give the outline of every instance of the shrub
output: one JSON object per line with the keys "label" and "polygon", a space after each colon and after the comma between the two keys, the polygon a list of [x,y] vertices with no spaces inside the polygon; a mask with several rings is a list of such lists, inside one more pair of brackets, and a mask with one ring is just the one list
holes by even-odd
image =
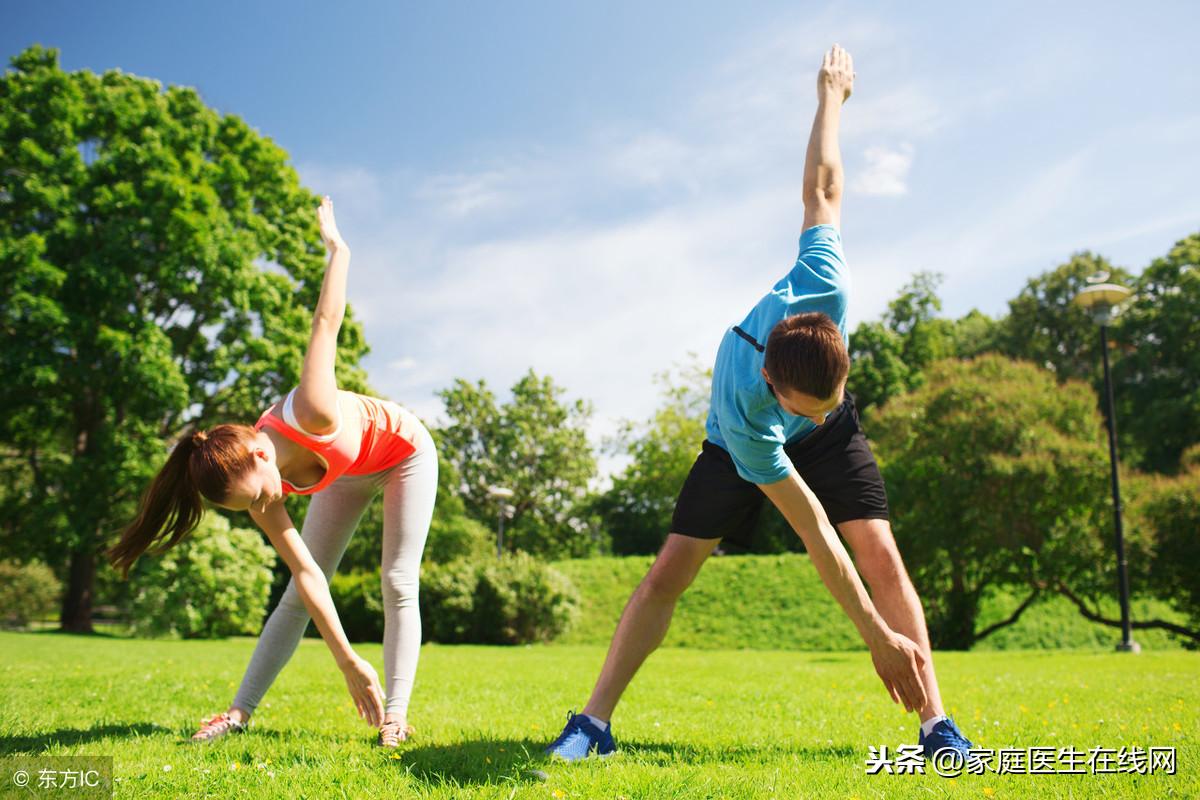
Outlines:
{"label": "shrub", "polygon": [[330,582],[330,592],[347,638],[353,642],[371,641],[376,642],[382,641],[384,621],[382,604],[380,571],[376,569],[372,571],[358,570],[343,574],[335,574]]}
{"label": "shrub", "polygon": [[506,554],[501,559],[459,560],[443,565],[426,566],[422,580],[421,605],[425,639],[446,643],[515,644],[550,641],[567,630],[578,613],[579,599],[574,586],[562,574],[526,553]]}
{"label": "shrub", "polygon": [[1200,467],[1193,467],[1188,471],[1176,477],[1159,477],[1136,499],[1131,514],[1135,527],[1139,523],[1148,530],[1152,550],[1145,579],[1150,592],[1188,616],[1190,629],[1200,629],[1200,574],[1196,567],[1200,557]]}
{"label": "shrub", "polygon": [[446,563],[460,559],[482,560],[495,552],[495,535],[488,527],[462,513],[448,516],[435,515],[431,525],[425,549],[424,557],[430,563]]}
{"label": "shrub", "polygon": [[32,561],[23,565],[10,561],[2,561],[0,565],[0,627],[24,627],[31,621],[42,619],[52,615],[57,609],[62,589],[61,584],[49,567],[40,562]]}
{"label": "shrub", "polygon": [[237,634],[258,633],[267,604],[275,552],[256,531],[231,527],[225,518],[211,513],[206,515],[193,535],[179,545],[163,554],[142,559],[133,573],[133,588],[130,609],[132,628],[135,634],[189,638],[211,638]]}

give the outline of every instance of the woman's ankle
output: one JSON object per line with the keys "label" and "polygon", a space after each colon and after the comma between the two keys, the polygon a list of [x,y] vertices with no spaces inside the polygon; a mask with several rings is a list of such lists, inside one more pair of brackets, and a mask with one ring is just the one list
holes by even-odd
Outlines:
{"label": "woman's ankle", "polygon": [[226,713],[230,718],[243,725],[247,723],[251,717],[251,713],[235,706],[231,706]]}

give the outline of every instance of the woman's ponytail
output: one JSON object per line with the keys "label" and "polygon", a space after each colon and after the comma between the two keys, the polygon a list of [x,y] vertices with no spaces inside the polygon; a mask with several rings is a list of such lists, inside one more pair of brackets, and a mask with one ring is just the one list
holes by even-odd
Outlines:
{"label": "woman's ponytail", "polygon": [[123,530],[120,540],[105,553],[111,563],[125,578],[138,557],[157,544],[152,553],[161,552],[174,546],[196,528],[204,513],[203,496],[218,502],[223,499],[231,481],[254,465],[247,443],[255,434],[254,429],[243,425],[219,425],[210,432],[196,431],[178,443],[142,497],[137,518]]}

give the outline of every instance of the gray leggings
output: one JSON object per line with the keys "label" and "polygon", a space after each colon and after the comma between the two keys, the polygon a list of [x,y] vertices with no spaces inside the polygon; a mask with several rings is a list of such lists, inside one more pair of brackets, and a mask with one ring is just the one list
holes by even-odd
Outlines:
{"label": "gray leggings", "polygon": [[[327,578],[332,576],[361,517],[375,494],[382,488],[384,517],[381,570],[384,630],[386,713],[406,718],[416,670],[422,635],[418,598],[420,562],[432,517],[438,478],[438,456],[431,435],[421,426],[415,441],[416,451],[399,464],[374,474],[342,477],[312,497],[300,536]],[[251,714],[299,644],[310,618],[292,579],[265,625],[232,705]]]}

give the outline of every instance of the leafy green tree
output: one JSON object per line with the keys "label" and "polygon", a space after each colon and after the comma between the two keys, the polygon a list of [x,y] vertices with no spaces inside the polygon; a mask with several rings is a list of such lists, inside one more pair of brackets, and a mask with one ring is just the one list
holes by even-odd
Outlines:
{"label": "leafy green tree", "polygon": [[[9,553],[40,557],[66,576],[61,621],[66,630],[89,631],[97,554],[131,514],[137,496],[166,454],[164,442],[199,425],[232,420],[250,421],[296,382],[325,263],[313,211],[317,199],[301,187],[284,151],[236,117],[209,110],[195,91],[113,71],[102,74],[62,71],[56,51],[33,47],[15,57],[0,81],[0,324],[0,454],[5,475],[0,484],[0,548]],[[366,349],[360,326],[348,316],[341,329],[338,374],[342,387],[364,390],[364,374],[355,365]]]}
{"label": "leafy green tree", "polygon": [[[1094,392],[1081,381],[1058,384],[1053,374],[1030,364],[989,354],[970,361],[947,360],[931,366],[921,389],[895,398],[876,413],[870,430],[888,487],[895,533],[924,602],[934,646],[967,649],[980,637],[1015,621],[1028,606],[1061,584],[1089,597],[1111,590],[1111,559],[1107,557],[1107,456]],[[1003,588],[1023,589],[1027,597],[1008,619],[981,631],[975,624],[984,593]]]}
{"label": "leafy green tree", "polygon": [[[586,513],[585,499],[589,482],[596,474],[596,461],[585,431],[591,412],[590,405],[582,401],[562,402],[564,390],[531,370],[512,387],[512,400],[501,404],[482,379],[475,385],[461,379],[440,393],[450,423],[436,432],[442,453],[461,480],[459,488],[467,515],[492,528],[503,507],[512,507],[505,523],[505,549],[550,557],[587,555],[597,550],[598,525]],[[489,494],[489,487],[501,487],[513,490],[513,497],[500,499]]]}
{"label": "leafy green tree", "polygon": [[1118,427],[1125,445],[1123,455],[1140,455],[1141,468],[1169,473],[1179,469],[1181,454],[1190,446],[1200,442],[1200,232],[1178,242],[1165,257],[1154,260],[1137,279],[1135,296],[1117,322],[1116,338],[1124,345],[1121,360],[1113,366]]}
{"label": "leafy green tree", "polygon": [[861,323],[850,335],[851,372],[848,385],[862,414],[882,405],[891,397],[916,388],[922,383],[925,368],[935,361],[953,357],[972,357],[990,348],[995,321],[975,309],[958,321],[937,317],[943,305],[936,291],[945,277],[938,273],[918,272],[891,303],[881,321]]}
{"label": "leafy green tree", "polygon": [[611,488],[595,498],[593,506],[611,540],[613,552],[621,555],[656,553],[668,532],[676,498],[705,438],[705,424],[710,398],[711,370],[703,368],[695,360],[675,372],[664,372],[655,378],[661,388],[662,404],[645,424],[625,420],[610,446],[614,453],[631,459],[624,470],[613,478]]}
{"label": "leafy green tree", "polygon": [[[1200,574],[1195,567],[1200,558],[1200,445],[1195,445],[1183,454],[1180,474],[1170,476],[1124,470],[1121,478],[1125,510],[1125,533],[1130,589],[1134,596],[1147,596],[1166,601],[1185,617],[1185,624],[1168,620],[1134,617],[1131,622],[1134,629],[1156,628],[1166,630],[1182,638],[1186,647],[1200,647]],[[1115,614],[1105,613],[1094,597],[1086,599],[1066,590],[1066,595],[1088,620],[1117,628],[1122,622]],[[1116,585],[1114,580],[1109,589],[1109,597],[1113,595]],[[1111,536],[1112,524],[1110,520],[1107,535]]]}
{"label": "leafy green tree", "polygon": [[861,413],[884,404],[890,398],[908,391],[911,382],[915,381],[914,370],[904,362],[902,338],[882,322],[865,322],[859,324],[850,336],[851,370],[847,383],[847,389],[854,394],[856,403]]}
{"label": "leafy green tree", "polygon": [[1088,278],[1099,273],[1108,273],[1110,281],[1127,284],[1131,278],[1128,272],[1113,265],[1102,256],[1085,251],[1075,254],[1065,263],[1052,270],[1030,279],[1015,299],[1009,301],[1009,313],[999,324],[996,334],[996,350],[1010,357],[1029,361],[1051,371],[1061,380],[1077,377],[1099,387],[1102,380],[1097,326],[1087,311],[1074,303],[1074,299],[1082,289],[1088,286]]}

